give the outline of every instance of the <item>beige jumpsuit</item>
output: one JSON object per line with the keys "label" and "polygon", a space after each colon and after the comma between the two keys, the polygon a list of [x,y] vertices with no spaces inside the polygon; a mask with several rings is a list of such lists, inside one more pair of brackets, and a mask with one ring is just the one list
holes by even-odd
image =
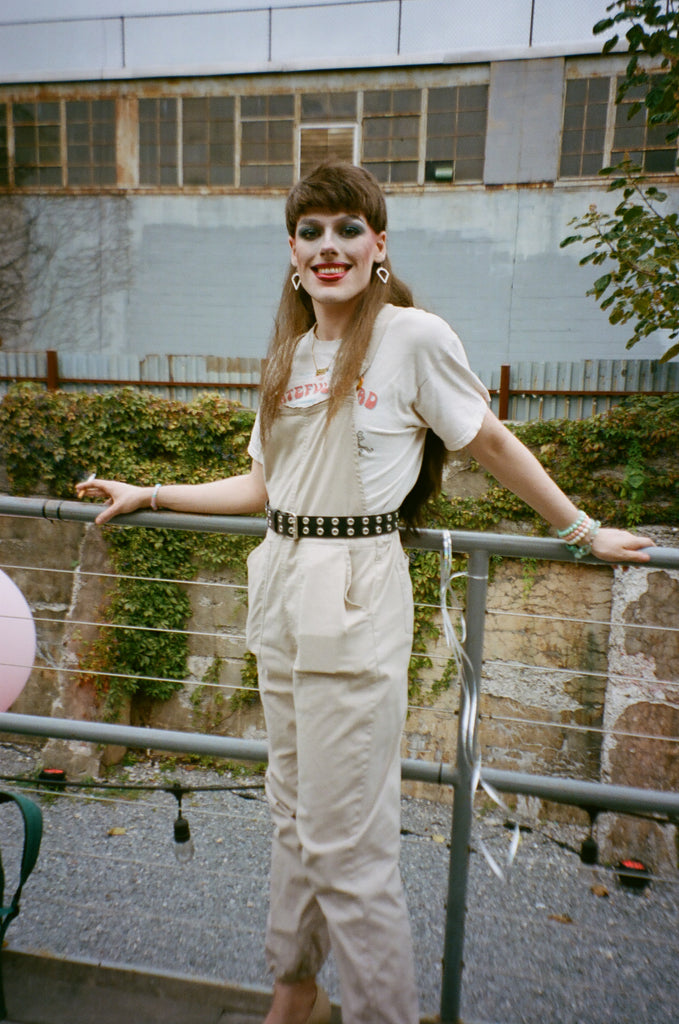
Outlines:
{"label": "beige jumpsuit", "polygon": [[[275,826],[271,870],[271,896],[266,947],[269,965],[279,980],[295,981],[317,973],[332,946],[339,973],[344,1024],[417,1024],[418,1010],[410,929],[399,871],[400,813],[400,740],[407,707],[407,674],[412,638],[412,595],[407,562],[398,533],[353,539],[291,538],[268,531],[264,541],[249,557],[248,645],[256,656],[270,749],[266,786]],[[325,429],[326,402],[302,409],[282,409],[264,449],[264,471],[271,506],[301,515],[360,515],[366,512],[360,477],[352,395]],[[376,336],[366,359],[369,363],[381,338]]]}

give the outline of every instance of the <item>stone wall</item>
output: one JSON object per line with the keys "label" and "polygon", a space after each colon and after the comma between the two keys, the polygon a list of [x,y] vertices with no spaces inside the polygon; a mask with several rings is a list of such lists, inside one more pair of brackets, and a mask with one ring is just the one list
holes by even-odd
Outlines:
{"label": "stone wall", "polygon": [[[677,619],[679,573],[640,568],[630,570],[506,560],[495,569],[489,589],[480,734],[482,757],[487,766],[672,790],[679,788],[679,635]],[[81,653],[93,642],[112,581],[101,530],[76,524],[0,517],[0,565],[38,567],[38,571],[8,568],[33,608],[39,639],[36,667],[12,711],[97,721],[103,713],[93,680],[77,672]],[[163,728],[206,731],[260,739],[266,735],[260,706],[232,712],[228,700],[240,681],[246,606],[242,580],[202,573],[188,586],[191,598],[189,673],[186,686],[164,705],[137,703],[124,707],[120,720]],[[450,762],[455,760],[458,690],[455,685],[434,700],[425,697],[409,714],[402,750],[403,756]],[[677,869],[676,828],[604,814],[598,820],[598,836],[606,857],[635,856],[664,870]],[[121,758],[123,750],[52,740],[43,747],[44,763],[66,768],[71,776],[97,775],[102,765]],[[522,811],[586,822],[585,813],[521,800]],[[431,647],[431,680],[438,678],[449,656],[444,640]],[[452,795],[436,787],[407,782],[409,793],[444,800]],[[676,531],[654,530],[659,543],[676,547]]]}

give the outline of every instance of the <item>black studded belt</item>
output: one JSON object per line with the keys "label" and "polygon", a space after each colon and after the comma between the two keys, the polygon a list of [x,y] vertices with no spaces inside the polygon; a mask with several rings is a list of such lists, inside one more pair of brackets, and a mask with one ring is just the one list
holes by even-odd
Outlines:
{"label": "black studded belt", "polygon": [[296,539],[305,538],[345,538],[375,536],[396,531],[399,525],[399,511],[363,516],[299,516],[279,510],[274,510],[267,503],[266,512],[268,528],[278,534]]}

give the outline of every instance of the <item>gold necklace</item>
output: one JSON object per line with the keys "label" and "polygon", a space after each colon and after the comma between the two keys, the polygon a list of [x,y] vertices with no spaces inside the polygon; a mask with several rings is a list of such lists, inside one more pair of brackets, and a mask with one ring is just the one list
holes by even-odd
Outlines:
{"label": "gold necklace", "polygon": [[318,366],[315,355],[315,343],[317,339],[316,329],[317,325],[314,325],[312,335],[311,353],[313,362],[315,369],[315,375],[319,376],[327,373],[329,366],[321,367]]}

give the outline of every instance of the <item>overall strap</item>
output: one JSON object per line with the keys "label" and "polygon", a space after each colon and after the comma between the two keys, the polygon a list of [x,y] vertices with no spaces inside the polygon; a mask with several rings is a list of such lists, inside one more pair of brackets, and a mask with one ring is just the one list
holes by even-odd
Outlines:
{"label": "overall strap", "polygon": [[[0,957],[6,930],[13,919],[19,914],[20,908],[19,902],[23,886],[34,867],[39,853],[42,834],[42,813],[37,804],[23,796],[16,794],[0,792],[0,804],[12,801],[19,807],[24,821],[24,840],[19,882],[18,886],[8,905],[4,905],[4,891],[5,877],[0,856],[0,905],[0,940]],[[0,965],[0,1019],[5,1019],[7,1015],[2,982],[1,963]]]}
{"label": "overall strap", "polygon": [[361,377],[364,377],[373,361],[389,325],[393,319],[402,308],[389,304],[385,304],[376,317],[370,342],[367,350],[365,354],[361,368]]}

